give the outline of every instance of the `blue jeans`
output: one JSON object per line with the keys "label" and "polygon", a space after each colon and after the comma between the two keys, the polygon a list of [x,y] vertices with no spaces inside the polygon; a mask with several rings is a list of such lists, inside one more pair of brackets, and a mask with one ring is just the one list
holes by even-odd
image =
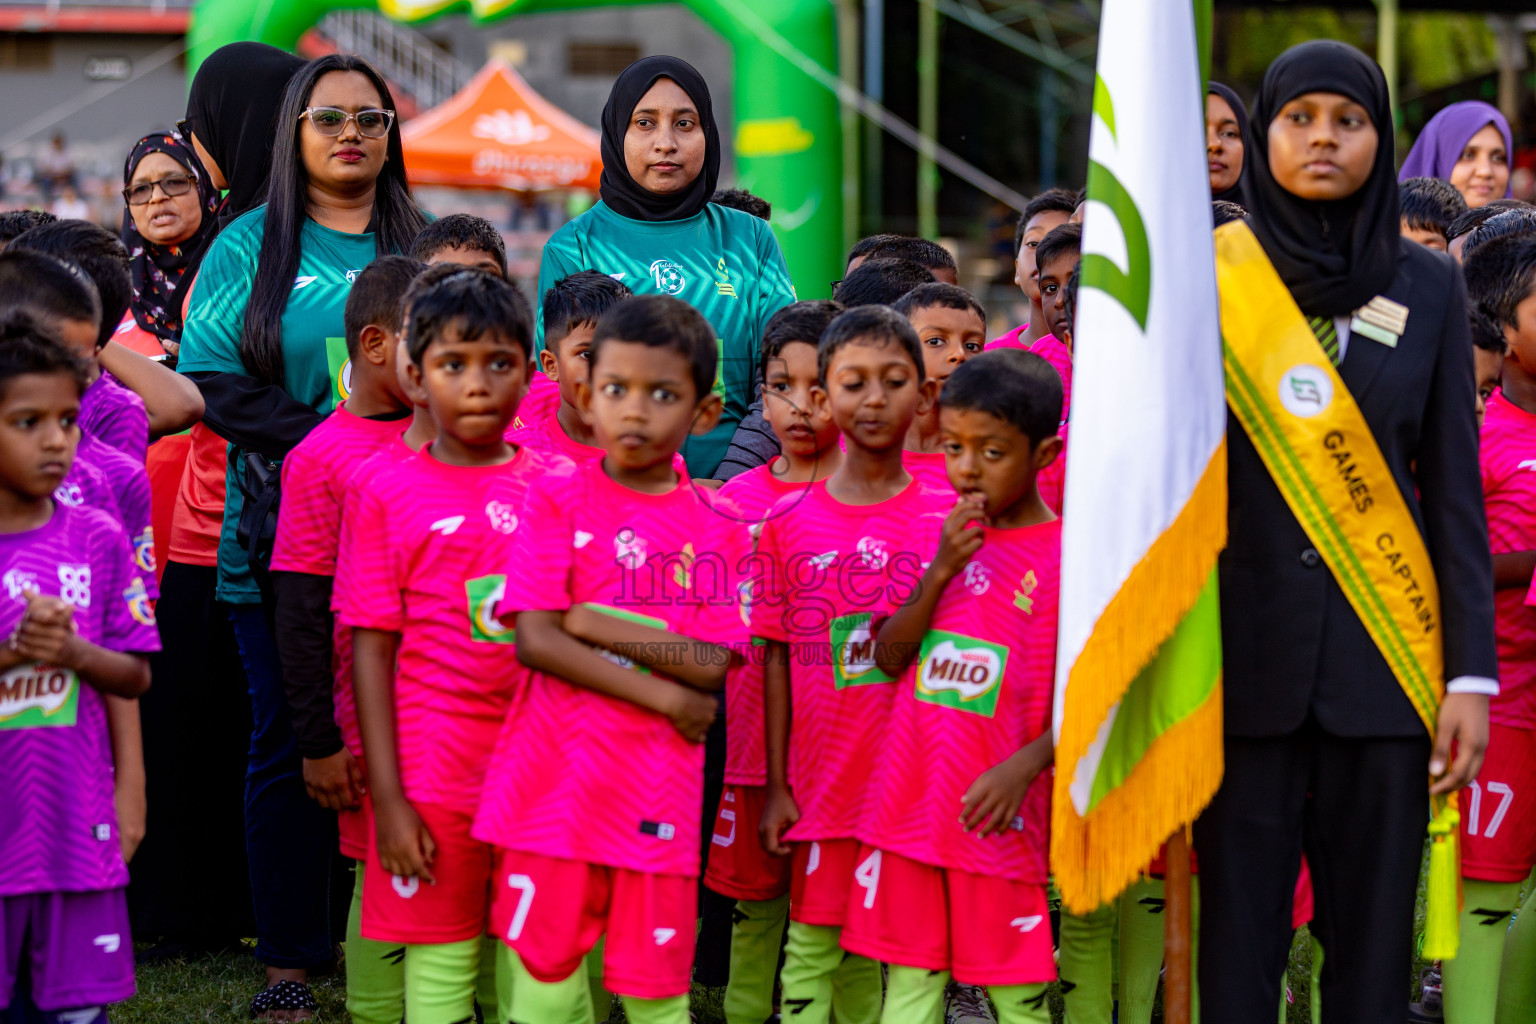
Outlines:
{"label": "blue jeans", "polygon": [[335,955],[329,915],[332,853],[337,844],[336,817],[307,796],[275,644],[261,605],[230,605],[230,615],[248,681],[254,722],[245,785],[245,828],[257,934],[256,959],[275,968],[303,968],[327,962]]}

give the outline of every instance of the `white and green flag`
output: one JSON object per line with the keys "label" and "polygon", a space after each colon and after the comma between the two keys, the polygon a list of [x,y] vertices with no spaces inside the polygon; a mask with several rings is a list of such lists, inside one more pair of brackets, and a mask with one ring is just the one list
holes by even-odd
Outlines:
{"label": "white and green flag", "polygon": [[1214,794],[1222,774],[1221,655],[1215,561],[1226,537],[1225,404],[1204,128],[1204,91],[1192,0],[1103,0],[1094,97],[1082,264],[1074,344],[1074,380],[1065,504],[1055,722],[1057,745],[1052,840],[1052,868],[1067,907],[1083,913],[1112,898],[1136,878],[1174,830],[1191,822]]}

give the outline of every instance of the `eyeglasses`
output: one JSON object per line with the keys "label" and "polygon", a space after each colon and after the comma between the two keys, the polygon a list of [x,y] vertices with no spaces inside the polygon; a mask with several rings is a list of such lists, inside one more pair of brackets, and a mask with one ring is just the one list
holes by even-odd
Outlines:
{"label": "eyeglasses", "polygon": [[367,109],[352,113],[333,107],[308,107],[301,113],[300,120],[307,117],[314,128],[320,135],[331,137],[342,135],[349,121],[355,123],[360,134],[365,138],[378,139],[388,135],[396,115],[394,110]]}
{"label": "eyeglasses", "polygon": [[170,176],[156,181],[134,184],[122,190],[122,194],[129,206],[141,206],[149,203],[157,186],[167,198],[177,197],[188,193],[196,185],[193,178],[185,174]]}

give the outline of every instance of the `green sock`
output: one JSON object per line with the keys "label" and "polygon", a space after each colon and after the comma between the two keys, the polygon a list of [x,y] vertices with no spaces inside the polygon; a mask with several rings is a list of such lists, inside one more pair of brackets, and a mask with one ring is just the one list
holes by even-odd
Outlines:
{"label": "green sock", "polygon": [[833,1019],[839,1024],[876,1024],[882,1018],[883,982],[881,966],[878,962],[865,957],[845,952],[842,960],[832,978],[831,1006]]}
{"label": "green sock", "polygon": [[728,981],[723,1002],[723,1010],[727,1024],[761,1024],[772,1015],[772,1000],[779,950],[787,920],[788,898],[787,894],[775,899],[762,901],[738,900],[733,911]]}
{"label": "green sock", "polygon": [[1496,1024],[1531,1024],[1536,1021],[1536,871],[1523,884],[1521,899],[1512,925],[1506,937],[1499,987]]}
{"label": "green sock", "polygon": [[1509,917],[1518,902],[1520,884],[1516,882],[1503,883],[1464,878],[1463,883],[1464,905],[1460,918],[1460,943],[1457,957],[1442,963],[1444,1010],[1446,1024],[1487,1024],[1495,1016]]}
{"label": "green sock", "polygon": [[506,997],[500,1009],[500,1020],[509,1024],[591,1024],[594,1020],[586,971],[578,969],[565,979],[555,982],[542,982],[531,975],[515,952],[503,944],[499,944],[501,990]]}
{"label": "green sock", "polygon": [[881,1024],[944,1024],[945,990],[951,976],[949,971],[894,965],[889,966],[883,1013],[879,1019]]}
{"label": "green sock", "polygon": [[624,997],[623,1002],[627,1021],[631,1024],[689,1024],[689,998],[686,994],[673,997],[658,999],[640,999],[633,997]]}
{"label": "green sock", "polygon": [[610,1015],[614,996],[604,988],[603,959],[605,947],[606,935],[602,935],[584,960],[589,995],[588,999],[594,1019],[598,1021],[606,1021]]}
{"label": "green sock", "polygon": [[494,1015],[499,1009],[500,974],[498,948],[504,945],[493,936],[482,936],[475,992],[476,1005],[485,1024],[492,1024]]}
{"label": "green sock", "polygon": [[346,989],[346,1007],[354,1024],[400,1024],[404,1015],[404,945],[364,939],[360,933],[360,922],[364,871],[361,863],[354,863],[354,890],[348,918],[345,949]]}
{"label": "green sock", "polygon": [[406,1017],[410,1024],[460,1024],[474,1019],[474,1002],[482,943],[480,937],[457,942],[407,945],[404,959]]}
{"label": "green sock", "polygon": [[1051,1019],[1049,1007],[1046,997],[1046,984],[1039,984],[987,986],[988,993],[997,1011],[999,1024],[1050,1024]]}
{"label": "green sock", "polygon": [[1061,914],[1058,968],[1068,1024],[1110,1024],[1112,1012],[1112,940],[1118,917],[1116,904],[1111,902],[1084,916],[1073,915],[1063,908]]}
{"label": "green sock", "polygon": [[827,1024],[830,1018],[834,977],[843,961],[844,953],[839,944],[841,928],[810,925],[791,920],[788,924],[784,966],[781,975],[781,1002],[785,1019],[793,1019],[796,1024]]}
{"label": "green sock", "polygon": [[1145,876],[1129,887],[1119,900],[1119,961],[1120,973],[1118,1021],[1122,1024],[1150,1024],[1164,953],[1163,881]]}
{"label": "green sock", "polygon": [[1309,991],[1310,1019],[1316,1023],[1322,1020],[1320,985],[1320,979],[1324,958],[1324,950],[1316,936],[1309,934],[1312,954],[1309,983]]}

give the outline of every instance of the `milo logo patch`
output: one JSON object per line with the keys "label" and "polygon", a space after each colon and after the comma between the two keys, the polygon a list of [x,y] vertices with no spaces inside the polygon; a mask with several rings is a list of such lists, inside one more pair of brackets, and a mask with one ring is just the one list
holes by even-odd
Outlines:
{"label": "milo logo patch", "polygon": [[511,644],[515,642],[515,628],[503,625],[496,617],[495,610],[505,593],[506,578],[504,574],[493,574],[465,581],[472,641],[481,642]]}
{"label": "milo logo patch", "polygon": [[877,669],[875,657],[875,634],[872,628],[872,615],[865,612],[836,617],[831,623],[829,634],[835,685],[838,690],[851,686],[893,682],[892,678]]}
{"label": "milo logo patch", "polygon": [[932,630],[925,636],[920,652],[914,695],[921,701],[992,717],[995,713],[1002,678],[1009,652],[1005,646],[942,630]]}
{"label": "milo logo patch", "polygon": [[76,675],[68,669],[32,661],[0,675],[0,731],[46,726],[72,726],[76,724],[79,698],[79,684]]}

